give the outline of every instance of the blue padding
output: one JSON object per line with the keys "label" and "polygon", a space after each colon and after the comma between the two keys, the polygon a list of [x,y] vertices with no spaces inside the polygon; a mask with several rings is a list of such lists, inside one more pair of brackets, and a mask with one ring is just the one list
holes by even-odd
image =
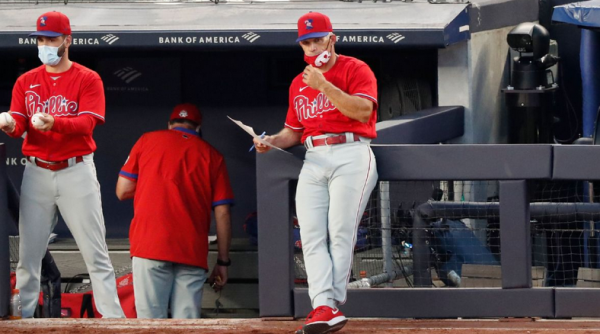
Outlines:
{"label": "blue padding", "polygon": [[600,0],[594,0],[590,1],[578,2],[554,7],[552,21],[565,23],[585,27],[600,27]]}
{"label": "blue padding", "polygon": [[597,111],[600,104],[600,95],[598,91],[600,88],[600,76],[597,74],[600,73],[600,31],[586,29],[581,30],[580,59],[580,63],[582,82],[582,98],[583,106],[582,113],[583,137],[592,137],[594,130],[594,125],[597,115]]}

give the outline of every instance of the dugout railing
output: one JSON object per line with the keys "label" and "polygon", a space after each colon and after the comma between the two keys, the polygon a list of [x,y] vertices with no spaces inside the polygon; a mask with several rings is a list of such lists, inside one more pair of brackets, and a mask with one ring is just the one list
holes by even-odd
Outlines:
{"label": "dugout railing", "polygon": [[[530,205],[527,180],[600,180],[600,146],[526,145],[372,145],[376,156],[380,181],[481,180],[499,180],[500,201],[498,205],[500,224],[501,245],[511,243],[501,253],[502,288],[422,288],[400,289],[387,288],[367,289],[350,289],[343,310],[346,315],[353,317],[442,318],[463,317],[540,317],[555,318],[600,316],[600,289],[550,287],[532,289],[531,268]],[[274,151],[257,156],[257,179],[259,226],[259,304],[261,317],[293,316],[303,318],[311,309],[307,289],[294,287],[292,220],[293,194],[305,151],[302,146],[289,149],[290,154]],[[416,284],[427,279],[426,268],[417,268],[428,249],[417,243],[414,247],[415,277]]]}

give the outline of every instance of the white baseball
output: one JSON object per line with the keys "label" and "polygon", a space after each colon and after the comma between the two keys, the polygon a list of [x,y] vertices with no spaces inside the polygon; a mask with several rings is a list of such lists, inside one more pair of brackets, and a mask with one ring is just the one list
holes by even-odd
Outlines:
{"label": "white baseball", "polygon": [[31,117],[31,121],[34,126],[34,127],[38,127],[44,124],[45,122],[41,119],[42,115],[41,113],[36,113]]}
{"label": "white baseball", "polygon": [[0,114],[0,127],[4,127],[8,125],[12,124],[13,120],[12,116],[7,112],[4,112]]}

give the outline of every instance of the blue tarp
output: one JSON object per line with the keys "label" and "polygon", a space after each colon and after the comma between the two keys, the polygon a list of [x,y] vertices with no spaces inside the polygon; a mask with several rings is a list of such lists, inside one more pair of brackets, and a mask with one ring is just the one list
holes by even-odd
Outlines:
{"label": "blue tarp", "polygon": [[585,27],[600,28],[600,0],[593,0],[589,1],[579,2],[554,7],[554,13],[553,11],[552,21],[565,23]]}

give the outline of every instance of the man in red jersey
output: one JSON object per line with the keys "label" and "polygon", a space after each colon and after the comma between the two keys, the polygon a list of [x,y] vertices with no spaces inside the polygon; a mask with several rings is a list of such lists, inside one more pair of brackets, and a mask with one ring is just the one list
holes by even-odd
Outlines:
{"label": "man in red jersey", "polygon": [[224,159],[218,151],[198,136],[202,118],[196,106],[192,104],[182,104],[175,107],[171,115],[167,130],[160,130],[145,134],[137,141],[119,175],[116,191],[119,200],[134,198],[134,216],[130,228],[130,239],[133,268],[135,302],[138,318],[167,318],[169,305],[173,318],[200,318],[203,284],[207,279],[208,236],[211,220],[211,210],[214,210],[216,225],[218,252],[217,262],[208,281],[214,282],[213,287],[217,292],[227,283],[231,234],[230,206],[233,202],[233,195]]}
{"label": "man in red jersey", "polygon": [[[299,177],[296,193],[296,207],[313,311],[308,316],[304,325],[298,330],[297,334],[317,334],[339,331],[348,321],[336,306],[345,304],[357,229],[369,197],[377,181],[375,158],[369,146],[370,140],[376,137],[377,86],[375,77],[368,65],[358,59],[334,53],[336,38],[329,18],[321,13],[311,12],[302,16],[298,21],[298,41],[304,52],[304,58],[308,65],[292,82],[289,91],[289,107],[284,128],[278,134],[264,138],[273,145],[284,148],[303,143],[307,149],[305,161]],[[271,148],[254,139],[258,153],[266,152]]]}
{"label": "man in red jersey", "polygon": [[10,112],[0,114],[1,129],[11,137],[18,138],[26,134],[22,149],[27,161],[22,182],[19,226],[20,234],[20,257],[17,269],[17,287],[21,293],[23,317],[32,317],[39,299],[41,262],[45,254],[49,236],[57,222],[57,208],[61,214],[79,247],[91,278],[97,310],[106,318],[119,318],[124,317],[117,295],[114,271],[107,250],[99,184],[97,180],[93,157],[96,145],[92,137],[94,127],[105,122],[105,101],[102,81],[97,73],[68,59],[72,39],[69,18],[60,12],[48,12],[37,18],[37,31],[29,35],[37,37],[39,57],[43,65],[28,72],[19,77],[13,89]]}

